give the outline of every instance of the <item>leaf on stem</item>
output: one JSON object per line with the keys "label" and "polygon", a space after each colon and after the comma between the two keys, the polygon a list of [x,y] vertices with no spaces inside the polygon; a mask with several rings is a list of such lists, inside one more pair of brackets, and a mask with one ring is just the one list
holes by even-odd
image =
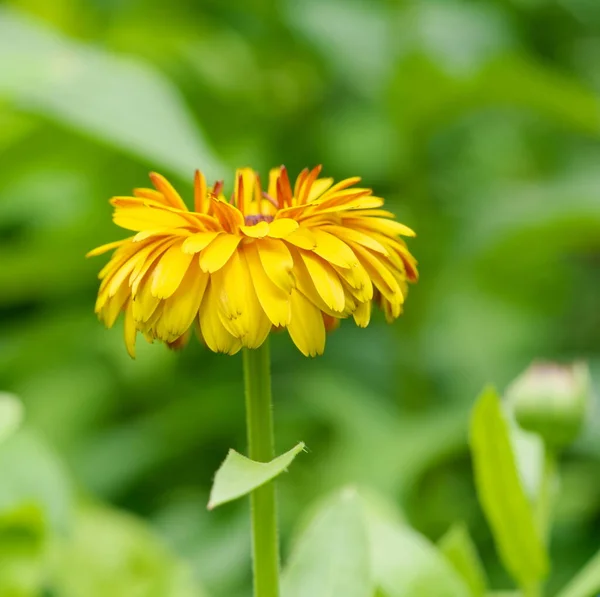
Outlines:
{"label": "leaf on stem", "polygon": [[522,587],[529,587],[536,584],[548,573],[548,556],[536,527],[532,507],[528,500],[520,480],[509,436],[509,429],[503,414],[499,398],[495,390],[491,387],[484,390],[473,409],[470,428],[470,440],[477,492],[483,510],[491,529],[501,558],[507,570]]}
{"label": "leaf on stem", "polygon": [[301,442],[295,447],[271,461],[266,463],[254,461],[240,454],[234,450],[230,450],[225,460],[217,472],[211,491],[207,509],[211,510],[220,505],[232,501],[250,493],[257,488],[272,480],[286,470],[298,453],[304,450],[305,444]]}

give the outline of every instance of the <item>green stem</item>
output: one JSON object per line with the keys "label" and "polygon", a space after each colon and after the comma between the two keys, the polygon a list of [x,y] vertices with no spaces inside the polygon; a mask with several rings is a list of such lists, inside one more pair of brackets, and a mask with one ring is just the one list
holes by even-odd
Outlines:
{"label": "green stem", "polygon": [[[249,458],[256,461],[267,462],[275,458],[271,389],[269,344],[268,340],[258,349],[244,349],[243,354]],[[250,498],[251,506],[254,597],[279,597],[279,552],[275,488],[274,482],[270,482],[252,492]]]}

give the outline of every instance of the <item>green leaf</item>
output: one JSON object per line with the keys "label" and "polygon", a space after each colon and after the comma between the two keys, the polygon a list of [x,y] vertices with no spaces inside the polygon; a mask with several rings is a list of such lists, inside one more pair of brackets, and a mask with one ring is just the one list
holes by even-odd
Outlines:
{"label": "green leaf", "polygon": [[24,414],[22,402],[16,396],[4,392],[0,392],[0,442],[10,437],[20,426],[22,422]]}
{"label": "green leaf", "polygon": [[14,509],[24,504],[38,505],[42,510],[45,518],[54,530],[63,530],[68,527],[71,508],[72,489],[69,478],[61,463],[48,445],[30,430],[22,429],[0,444],[0,511]]}
{"label": "green leaf", "polygon": [[388,597],[456,597],[467,597],[471,594],[464,581],[438,550],[425,537],[378,510],[370,509],[368,515],[368,523],[371,551],[371,563],[375,585]]}
{"label": "green leaf", "polygon": [[230,450],[225,460],[217,472],[211,491],[208,505],[208,509],[213,509],[218,506],[244,496],[273,479],[286,470],[298,453],[304,450],[305,446],[302,442],[284,454],[267,463],[253,461],[233,450]]}
{"label": "green leaf", "polygon": [[5,595],[25,597],[40,595],[47,577],[47,567],[45,559],[46,535],[46,523],[44,513],[39,505],[23,503],[11,509],[0,511],[0,559],[2,563],[0,577],[0,595]]}
{"label": "green leaf", "polygon": [[0,54],[6,58],[0,62],[0,95],[26,111],[42,115],[115,146],[152,164],[189,178],[195,168],[201,168],[212,177],[222,168],[202,137],[192,115],[175,87],[163,76],[145,63],[128,57],[115,55],[72,40],[11,9],[3,8],[0,12]]}
{"label": "green leaf", "polygon": [[348,488],[327,501],[319,508],[296,544],[282,578],[282,597],[372,597],[373,587],[370,580],[368,539],[362,501],[354,489]]}
{"label": "green leaf", "polygon": [[484,570],[476,548],[465,525],[459,524],[452,527],[440,540],[438,544],[439,548],[442,553],[464,580],[468,586],[473,597],[480,597],[484,595],[486,591],[487,582]]}
{"label": "green leaf", "polygon": [[490,526],[501,558],[508,571],[523,588],[533,585],[546,575],[548,570],[548,556],[535,524],[532,508],[521,484],[510,442],[508,426],[502,412],[499,398],[494,388],[487,388],[478,399],[472,414],[470,432],[470,439],[476,486],[480,503]]}
{"label": "green leaf", "polygon": [[600,591],[600,550],[557,596],[558,597],[596,597]]}
{"label": "green leaf", "polygon": [[142,597],[206,597],[204,593],[194,580],[190,569],[175,558],[156,537],[145,524],[130,515],[96,505],[84,505],[76,510],[72,532],[62,541],[58,540],[55,550],[55,567],[53,578],[56,594],[65,597],[130,597],[134,595]]}

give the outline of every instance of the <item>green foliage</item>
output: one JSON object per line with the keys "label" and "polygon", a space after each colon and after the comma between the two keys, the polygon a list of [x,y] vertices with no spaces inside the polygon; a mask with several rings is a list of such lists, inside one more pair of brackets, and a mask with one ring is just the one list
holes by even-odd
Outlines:
{"label": "green foliage", "polygon": [[455,570],[435,547],[424,537],[407,526],[400,523],[387,512],[376,509],[370,512],[369,523],[370,544],[372,549],[371,558],[375,583],[383,589],[384,593],[390,597],[400,597],[407,595],[422,597],[434,594],[444,597],[466,597],[470,594],[467,585]]}
{"label": "green foliage", "polygon": [[438,544],[440,550],[467,584],[473,597],[479,597],[485,594],[487,583],[484,570],[475,546],[471,537],[467,529],[464,525],[454,525],[440,540]]}
{"label": "green foliage", "polygon": [[223,504],[247,495],[257,488],[272,480],[287,470],[294,459],[305,447],[303,443],[299,443],[292,449],[267,463],[256,462],[234,451],[230,450],[225,460],[217,472],[214,481],[211,491],[208,506],[209,510]]}
{"label": "green foliage", "polygon": [[[246,510],[241,502],[210,513],[204,511],[213,475],[227,449],[245,446],[240,359],[212,356],[194,342],[180,355],[144,344],[134,364],[125,354],[120,326],[104,331],[92,314],[100,261],[83,260],[91,247],[124,236],[111,222],[107,199],[146,184],[148,169],[175,174],[190,206],[193,169],[229,178],[235,167],[251,164],[262,172],[283,161],[292,173],[318,162],[334,177],[360,175],[419,236],[410,243],[421,264],[422,280],[410,292],[402,319],[390,327],[377,314],[367,330],[356,330],[350,322],[328,337],[326,356],[310,363],[300,357],[283,334],[273,338],[275,415],[279,452],[303,439],[311,448],[311,458],[301,458],[278,488],[284,547],[307,505],[348,484],[372,488],[393,504],[391,522],[379,525],[381,539],[403,548],[404,561],[386,563],[377,597],[391,597],[420,583],[437,595],[429,569],[450,592],[466,583],[434,544],[459,519],[467,524],[492,588],[510,587],[474,493],[468,449],[468,415],[475,393],[490,379],[502,388],[534,358],[588,359],[597,385],[600,339],[598,262],[600,221],[598,71],[597,66],[600,8],[596,2],[546,0],[405,2],[327,0],[200,3],[148,0],[133,2],[6,0],[0,13],[0,389],[23,397],[26,425],[1,438],[11,458],[0,457],[0,596],[42,597],[56,540],[92,532],[122,533],[138,536],[128,553],[140,554],[147,535],[130,529],[130,518],[101,507],[80,506],[82,494],[141,517],[171,547],[132,557],[157,568],[155,583],[166,590],[171,562],[183,559],[214,597],[248,597],[250,562]],[[545,597],[558,594],[597,549],[600,511],[600,419],[596,415],[561,463],[561,490],[553,511],[552,564]],[[514,455],[526,496],[535,498],[542,472],[540,442],[511,429]],[[96,573],[116,591],[143,587],[132,568],[96,566]],[[9,405],[0,400],[0,429],[14,428]],[[595,591],[593,566],[579,586]],[[82,568],[94,565],[77,553]]]}
{"label": "green foliage", "polygon": [[479,398],[473,412],[471,423],[470,438],[476,483],[479,499],[493,532],[500,555],[505,565],[522,588],[536,586],[548,573],[548,557],[534,519],[533,510],[521,485],[510,441],[509,430],[501,409],[500,401],[494,389],[488,387]]}
{"label": "green foliage", "polygon": [[11,436],[19,427],[23,418],[23,410],[22,403],[14,396],[8,393],[0,392],[0,442]]}
{"label": "green foliage", "polygon": [[55,554],[56,568],[53,572],[55,592],[62,597],[76,597],[82,595],[97,597],[109,595],[116,597],[128,597],[133,594],[148,597],[200,597],[204,595],[194,583],[189,570],[172,558],[143,524],[132,517],[100,506],[85,505],[79,508],[73,521],[74,532],[64,541],[59,541]]}
{"label": "green foliage", "polygon": [[0,64],[0,94],[13,102],[24,105],[29,111],[41,114],[112,144],[143,159],[157,168],[162,167],[186,177],[200,164],[214,176],[221,166],[206,145],[180,95],[160,74],[144,64],[131,60],[114,57],[109,54],[68,40],[16,13],[4,7],[0,12],[0,52],[8,58]]}
{"label": "green foliage", "polygon": [[558,595],[558,597],[595,597],[600,590],[600,552],[593,557],[577,575]]}
{"label": "green foliage", "polygon": [[282,581],[282,597],[334,597],[341,594],[350,597],[371,597],[373,590],[370,575],[369,548],[363,503],[357,491],[351,488],[347,488],[320,505],[296,543],[287,563]]}

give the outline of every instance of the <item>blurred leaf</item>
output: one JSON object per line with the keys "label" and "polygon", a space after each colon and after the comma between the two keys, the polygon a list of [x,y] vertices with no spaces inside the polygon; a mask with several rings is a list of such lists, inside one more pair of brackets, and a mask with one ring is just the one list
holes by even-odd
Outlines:
{"label": "blurred leaf", "polygon": [[354,489],[347,488],[323,504],[317,511],[296,544],[282,578],[282,597],[371,597],[373,590],[370,577],[368,539],[361,499]]}
{"label": "blurred leaf", "polygon": [[510,441],[508,426],[501,409],[499,397],[493,388],[486,388],[479,398],[473,410],[470,432],[470,438],[477,491],[481,505],[493,533],[500,556],[507,569],[523,588],[534,585],[548,573],[548,557],[536,527],[531,506],[521,485]]}
{"label": "blurred leaf", "polygon": [[530,252],[521,252],[519,261],[529,269],[532,258],[539,262],[564,254],[566,248],[587,246],[597,238],[600,231],[600,181],[596,170],[591,172],[550,180],[544,183],[504,186],[486,196],[472,219],[473,225],[467,238],[461,238],[460,252],[481,258],[493,251],[505,261],[506,256],[522,246],[523,240],[535,237],[536,241],[530,248]]}
{"label": "blurred leaf", "polygon": [[221,166],[203,139],[193,118],[176,89],[160,74],[147,65],[128,57],[115,55],[68,39],[27,17],[7,8],[1,8],[0,13],[0,77],[0,94],[24,109],[56,120],[111,144],[148,162],[157,168],[165,168],[188,179],[195,168],[202,168],[212,178],[220,172]]}
{"label": "blurred leaf", "polygon": [[515,456],[515,460],[523,488],[528,497],[532,500],[537,496],[539,487],[542,477],[544,462],[544,447],[543,442],[539,436],[525,431],[519,427],[511,413],[505,413],[509,427],[509,434],[512,448]]}
{"label": "blurred leaf", "polygon": [[370,537],[371,563],[375,585],[381,588],[388,597],[454,597],[468,597],[470,592],[463,580],[437,549],[427,539],[408,527],[400,523],[379,507],[374,508],[369,501],[368,518],[368,528]]}
{"label": "blurred leaf", "polygon": [[464,525],[454,525],[438,542],[439,549],[446,558],[461,576],[468,586],[473,597],[479,597],[485,595],[487,583],[484,570],[475,546],[467,529]]}
{"label": "blurred leaf", "polygon": [[[398,107],[397,113],[403,125],[416,132],[431,131],[467,113],[492,106],[512,106],[539,114],[556,123],[581,132],[597,135],[600,131],[600,102],[594,93],[572,77],[561,73],[523,56],[509,54],[492,59],[468,77],[455,77],[443,70],[440,65],[424,55],[415,53],[406,57],[400,65],[394,90],[393,98]],[[429,93],[434,88],[436,93]]]}
{"label": "blurred leaf", "polygon": [[600,591],[600,552],[598,552],[573,579],[569,582],[567,586],[560,591],[557,597],[596,597]]}
{"label": "blurred leaf", "polygon": [[20,426],[24,415],[22,403],[16,396],[4,392],[0,392],[0,443],[10,437]]}
{"label": "blurred leaf", "polygon": [[257,462],[245,457],[234,450],[230,450],[224,462],[216,473],[209,500],[208,508],[212,509],[222,504],[239,498],[247,494],[276,477],[286,470],[298,453],[305,449],[304,443],[302,442],[284,454],[267,463]]}
{"label": "blurred leaf", "polygon": [[290,25],[309,37],[322,52],[323,58],[333,66],[357,92],[363,95],[371,95],[378,91],[392,67],[393,45],[393,33],[388,24],[385,12],[375,3],[364,4],[343,2],[339,0],[309,0],[301,4],[289,2]]}
{"label": "blurred leaf", "polygon": [[39,505],[25,503],[8,510],[0,511],[0,560],[2,564],[0,568],[0,595],[13,597],[37,597],[40,593],[46,578],[47,570],[44,551],[46,536],[46,529],[44,513]]}
{"label": "blurred leaf", "polygon": [[0,445],[0,510],[13,509],[23,504],[32,504],[39,505],[52,528],[56,530],[65,530],[69,525],[71,502],[71,488],[69,480],[60,462],[46,444],[31,431],[22,430],[14,434]]}
{"label": "blurred leaf", "polygon": [[55,583],[58,595],[62,597],[132,597],[201,597],[205,595],[193,581],[189,571],[172,557],[145,525],[131,516],[99,506],[88,505],[80,508],[75,517],[73,531],[67,540],[57,544]]}

